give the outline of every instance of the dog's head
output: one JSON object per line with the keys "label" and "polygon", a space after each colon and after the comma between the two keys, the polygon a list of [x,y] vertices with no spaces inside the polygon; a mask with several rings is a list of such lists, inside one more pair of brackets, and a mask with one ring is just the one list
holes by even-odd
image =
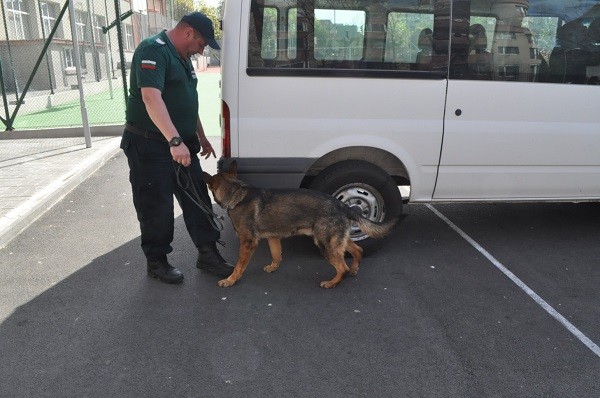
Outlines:
{"label": "dog's head", "polygon": [[237,179],[237,164],[234,160],[229,166],[228,171],[224,172],[220,172],[213,176],[203,171],[203,178],[212,193],[216,203],[223,208],[231,207],[237,198],[234,197],[240,187],[245,186],[241,181]]}

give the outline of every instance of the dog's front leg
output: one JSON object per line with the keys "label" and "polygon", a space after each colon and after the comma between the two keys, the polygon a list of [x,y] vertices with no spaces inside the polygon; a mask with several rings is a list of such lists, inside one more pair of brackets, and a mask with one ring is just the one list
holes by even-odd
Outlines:
{"label": "dog's front leg", "polygon": [[227,278],[219,281],[218,284],[221,287],[229,287],[236,283],[242,276],[256,248],[258,244],[258,239],[240,239],[240,245],[238,259],[236,265],[232,274]]}
{"label": "dog's front leg", "polygon": [[281,240],[277,238],[268,238],[268,242],[272,258],[272,263],[264,267],[264,271],[270,273],[276,271],[279,267],[280,263],[282,260],[282,253]]}

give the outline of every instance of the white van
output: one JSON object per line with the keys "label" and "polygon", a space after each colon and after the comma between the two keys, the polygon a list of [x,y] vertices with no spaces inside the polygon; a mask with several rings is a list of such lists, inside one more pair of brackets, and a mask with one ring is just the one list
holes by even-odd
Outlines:
{"label": "white van", "polygon": [[[231,160],[237,160],[240,178],[257,187],[305,187],[327,192],[358,208],[370,219],[380,221],[401,213],[402,200],[398,185],[410,186],[410,202],[489,201],[575,201],[600,200],[600,0],[297,0],[226,0],[223,18],[222,85],[223,156],[218,165],[225,170]],[[373,243],[357,229],[352,237],[368,250]]]}

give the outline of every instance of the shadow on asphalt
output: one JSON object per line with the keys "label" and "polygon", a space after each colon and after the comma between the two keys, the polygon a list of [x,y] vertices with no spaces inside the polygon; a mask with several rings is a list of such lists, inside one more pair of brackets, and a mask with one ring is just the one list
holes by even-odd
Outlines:
{"label": "shadow on asphalt", "polygon": [[[337,289],[327,290],[319,288],[319,281],[332,276],[334,271],[319,254],[309,239],[291,239],[284,242],[284,261],[277,273],[267,274],[261,268],[269,262],[268,246],[262,241],[243,279],[234,287],[225,289],[217,286],[218,278],[198,272],[185,250],[174,253],[170,261],[183,269],[186,278],[183,284],[171,286],[146,277],[138,254],[132,262],[132,253],[140,253],[139,242],[135,239],[103,255],[18,308],[0,326],[0,350],[3,364],[11,364],[0,375],[1,396],[294,396],[386,396],[396,391],[398,382],[411,383],[423,377],[424,368],[457,387],[455,377],[445,372],[447,353],[423,341],[423,330],[403,321],[407,315],[399,302],[408,303],[399,287],[387,289],[376,282],[378,273],[367,269],[378,257],[363,261],[364,267],[356,278],[346,278]],[[238,244],[229,244],[223,251],[227,258],[233,258]],[[229,225],[222,240],[236,242]],[[176,236],[184,236],[182,221],[178,218]]]}
{"label": "shadow on asphalt", "polygon": [[[406,206],[409,216],[385,248],[363,260],[358,277],[345,279],[335,290],[320,289],[319,281],[331,278],[334,272],[308,238],[283,241],[284,260],[278,272],[268,275],[261,268],[269,262],[268,244],[262,241],[243,278],[232,288],[217,287],[218,278],[202,273],[195,268],[195,253],[179,216],[176,221],[174,248],[170,261],[184,272],[186,279],[182,285],[168,286],[146,276],[135,223],[122,155],[107,164],[0,253],[0,259],[12,259],[11,268],[3,264],[5,285],[18,297],[21,289],[41,288],[0,323],[0,396],[70,396],[309,397],[380,397],[593,396],[597,395],[597,359],[423,205]],[[543,241],[559,242],[566,229],[580,225],[597,232],[594,222],[585,220],[586,210],[573,204],[442,207],[442,212],[458,220],[468,233],[481,232],[486,247],[507,249],[516,242],[527,241],[545,249]],[[228,260],[236,257],[237,241],[228,219],[221,239],[229,244],[221,251]],[[490,231],[499,223],[506,227],[497,246]],[[598,254],[589,236],[582,259]],[[551,278],[543,267],[527,275]],[[514,230],[504,217],[519,213]]]}

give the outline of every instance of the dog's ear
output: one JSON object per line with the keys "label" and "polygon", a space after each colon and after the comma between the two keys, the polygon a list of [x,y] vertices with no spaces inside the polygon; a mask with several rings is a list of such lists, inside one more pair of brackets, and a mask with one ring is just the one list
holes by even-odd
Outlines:
{"label": "dog's ear", "polygon": [[232,176],[237,176],[237,163],[234,159],[229,165],[228,174],[234,175]]}
{"label": "dog's ear", "polygon": [[210,187],[210,186],[213,181],[213,177],[209,174],[207,172],[203,172],[203,179],[206,184]]}

